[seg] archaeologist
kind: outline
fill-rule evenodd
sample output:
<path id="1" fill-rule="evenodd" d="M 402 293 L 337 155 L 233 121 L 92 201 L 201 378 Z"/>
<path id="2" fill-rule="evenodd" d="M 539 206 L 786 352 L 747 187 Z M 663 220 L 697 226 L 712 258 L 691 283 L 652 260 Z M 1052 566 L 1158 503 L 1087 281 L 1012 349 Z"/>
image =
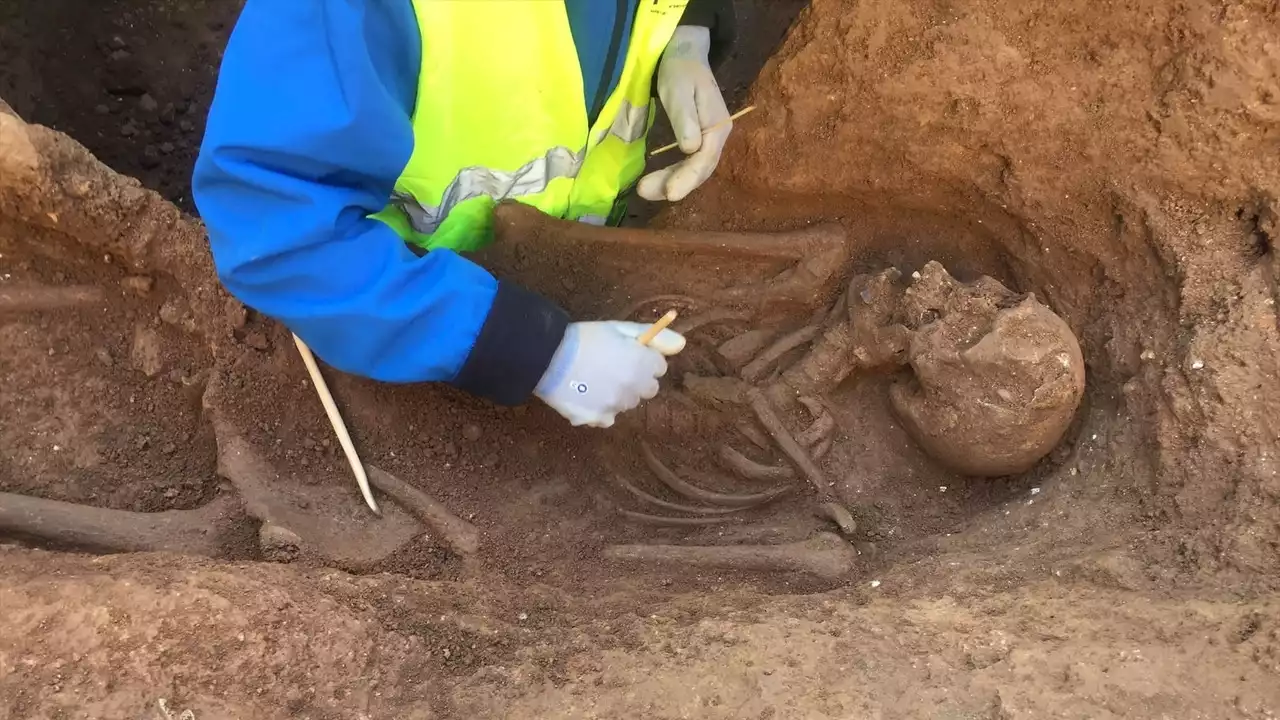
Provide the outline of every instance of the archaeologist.
<path id="1" fill-rule="evenodd" d="M 219 278 L 240 301 L 284 323 L 329 364 L 348 372 L 390 382 L 445 381 L 501 404 L 518 404 L 535 394 L 575 425 L 610 427 L 617 415 L 656 395 L 667 357 L 683 349 L 683 337 L 665 330 L 647 348 L 634 339 L 645 327 L 625 322 L 574 322 L 553 302 L 494 276 L 457 253 L 480 248 L 490 239 L 494 201 L 513 198 L 553 215 L 595 224 L 617 223 L 632 185 L 645 199 L 678 201 L 702 184 L 714 170 L 729 133 L 728 112 L 712 71 L 711 56 L 722 52 L 731 32 L 731 0 L 310 0 L 306 2 L 248 0 L 228 43 L 193 180 L 194 199 L 208 229 Z M 686 158 L 642 178 L 654 85 Z"/>

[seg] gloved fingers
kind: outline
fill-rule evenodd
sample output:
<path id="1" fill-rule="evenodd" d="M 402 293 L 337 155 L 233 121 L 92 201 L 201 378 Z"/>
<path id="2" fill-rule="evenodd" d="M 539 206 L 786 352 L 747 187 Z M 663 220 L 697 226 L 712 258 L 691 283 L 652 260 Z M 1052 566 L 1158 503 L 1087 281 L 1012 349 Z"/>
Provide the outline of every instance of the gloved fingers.
<path id="1" fill-rule="evenodd" d="M 669 329 L 664 329 L 650 342 L 649 347 L 655 350 L 663 356 L 674 356 L 683 350 L 686 344 L 686 340 L 681 334 Z M 612 324 L 618 332 L 630 338 L 638 339 L 651 325 L 631 322 L 614 322 Z M 661 371 L 665 374 L 665 360 Z"/>
<path id="2" fill-rule="evenodd" d="M 646 200 L 654 202 L 667 200 L 666 189 L 667 183 L 671 176 L 676 170 L 678 166 L 674 165 L 651 172 L 644 176 L 640 181 L 637 187 L 637 193 Z"/>
<path id="3" fill-rule="evenodd" d="M 697 151 L 703 142 L 703 126 L 697 100 L 697 83 L 683 77 L 666 84 L 659 93 L 680 150 L 687 155 Z"/>
<path id="4" fill-rule="evenodd" d="M 733 122 L 724 122 L 730 116 L 722 94 L 713 77 L 709 76 L 697 87 L 696 101 L 701 127 L 709 129 L 701 139 L 701 147 L 682 162 L 667 180 L 665 196 L 670 201 L 681 201 L 706 181 L 717 167 L 723 150 L 732 130 Z"/>
<path id="5" fill-rule="evenodd" d="M 672 202 L 682 200 L 699 187 L 711 176 L 719 162 L 720 151 L 712 148 L 711 143 L 704 143 L 703 148 L 677 165 L 665 184 L 664 193 L 665 199 Z"/>
<path id="6" fill-rule="evenodd" d="M 640 397 L 645 400 L 655 398 L 660 389 L 660 385 L 657 379 L 655 378 L 644 385 L 640 391 Z"/>

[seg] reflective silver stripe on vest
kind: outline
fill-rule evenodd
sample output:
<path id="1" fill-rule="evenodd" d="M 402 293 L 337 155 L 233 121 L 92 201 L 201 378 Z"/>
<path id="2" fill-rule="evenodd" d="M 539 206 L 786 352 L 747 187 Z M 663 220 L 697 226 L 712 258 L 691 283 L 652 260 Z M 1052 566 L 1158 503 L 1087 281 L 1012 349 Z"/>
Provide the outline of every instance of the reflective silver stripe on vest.
<path id="1" fill-rule="evenodd" d="M 649 107 L 647 103 L 641 107 L 633 106 L 628 99 L 624 98 L 609 133 L 619 138 L 624 142 L 631 143 L 644 138 L 647 128 Z"/>
<path id="2" fill-rule="evenodd" d="M 508 173 L 479 166 L 468 167 L 460 171 L 444 192 L 442 202 L 437 208 L 424 206 L 409 194 L 396 191 L 390 202 L 405 212 L 413 229 L 418 233 L 430 234 L 435 232 L 453 208 L 465 201 L 486 195 L 493 198 L 495 202 L 544 192 L 553 179 L 576 177 L 582 166 L 586 149 L 575 152 L 561 145 L 548 151 L 544 156 L 533 160 L 513 172 Z"/>

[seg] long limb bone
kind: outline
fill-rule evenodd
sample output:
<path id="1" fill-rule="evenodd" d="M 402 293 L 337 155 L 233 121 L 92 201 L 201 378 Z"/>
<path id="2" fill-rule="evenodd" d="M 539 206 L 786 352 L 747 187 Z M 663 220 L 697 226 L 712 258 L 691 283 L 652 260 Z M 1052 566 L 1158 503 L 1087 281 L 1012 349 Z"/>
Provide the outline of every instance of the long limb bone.
<path id="1" fill-rule="evenodd" d="M 747 364 L 767 347 L 774 334 L 774 330 L 766 329 L 753 329 L 742 333 L 724 342 L 718 347 L 717 352 L 736 372 Z"/>
<path id="2" fill-rule="evenodd" d="M 102 302 L 105 297 L 101 289 L 93 286 L 49 286 L 23 283 L 0 287 L 0 313 L 11 312 L 29 312 L 61 309 Z"/>
<path id="3" fill-rule="evenodd" d="M 552 218 L 523 204 L 511 202 L 499 204 L 494 213 L 494 233 L 499 241 L 494 245 L 509 245 L 521 242 L 559 241 L 581 246 L 599 245 L 602 251 L 612 247 L 642 248 L 677 253 L 799 260 L 812 261 L 815 250 L 844 250 L 847 242 L 844 231 L 837 225 L 826 225 L 785 233 L 754 233 L 610 228 Z"/>
<path id="4" fill-rule="evenodd" d="M 788 352 L 814 339 L 822 328 L 818 326 L 808 326 L 787 335 L 777 341 L 742 369 L 741 376 L 747 382 L 756 382 L 762 379 L 779 359 Z"/>
<path id="5" fill-rule="evenodd" d="M 604 554 L 606 558 L 619 561 L 684 565 L 742 571 L 783 572 L 798 572 L 829 581 L 838 581 L 846 578 L 858 567 L 858 552 L 835 534 L 823 532 L 804 542 L 775 545 L 717 546 L 637 545 L 616 545 L 605 547 Z"/>
<path id="6" fill-rule="evenodd" d="M 631 511 L 623 509 L 618 513 L 629 519 L 646 524 L 673 526 L 697 526 L 723 523 L 732 520 L 733 516 L 674 517 L 655 515 Z"/>
<path id="7" fill-rule="evenodd" d="M 236 554 L 236 546 L 250 535 L 239 499 L 232 495 L 224 495 L 196 509 L 146 513 L 116 510 L 0 492 L 0 533 L 25 536 L 77 548 L 108 552 L 168 552 L 215 557 L 225 557 Z"/>
<path id="8" fill-rule="evenodd" d="M 455 552 L 463 556 L 475 554 L 479 548 L 479 530 L 472 524 L 456 516 L 440 503 L 401 479 L 371 465 L 366 466 L 371 484 L 379 490 L 389 495 L 426 525 L 436 531 Z"/>
<path id="9" fill-rule="evenodd" d="M 691 257 L 723 256 L 752 260 L 785 262 L 791 266 L 766 282 L 734 286 L 711 292 L 711 298 L 719 302 L 761 309 L 794 304 L 812 308 L 824 305 L 837 293 L 842 274 L 852 254 L 852 246 L 844 229 L 836 224 L 826 224 L 783 233 L 752 233 L 604 227 L 552 218 L 520 203 L 508 202 L 499 205 L 494 212 L 494 241 L 478 258 L 490 269 L 516 268 L 522 265 L 520 246 L 575 249 L 589 256 L 609 254 L 623 248 L 686 261 Z M 624 284 L 621 277 L 612 279 L 615 286 Z"/>
<path id="10" fill-rule="evenodd" d="M 811 483 L 823 498 L 830 498 L 829 485 L 824 475 L 805 450 L 790 433 L 777 415 L 766 396 L 759 389 L 753 388 L 747 391 L 749 401 L 758 419 L 782 450 Z"/>

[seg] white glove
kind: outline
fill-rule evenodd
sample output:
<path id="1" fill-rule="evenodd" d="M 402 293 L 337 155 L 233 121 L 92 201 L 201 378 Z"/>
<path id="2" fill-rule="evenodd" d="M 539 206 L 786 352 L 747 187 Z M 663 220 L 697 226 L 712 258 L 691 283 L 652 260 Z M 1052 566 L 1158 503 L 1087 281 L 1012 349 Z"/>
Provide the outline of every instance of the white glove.
<path id="1" fill-rule="evenodd" d="M 658 71 L 658 92 L 680 148 L 689 157 L 671 166 L 651 173 L 641 179 L 636 192 L 643 198 L 652 201 L 680 201 L 707 180 L 715 169 L 732 128 L 732 123 L 726 123 L 703 136 L 704 131 L 727 119 L 729 113 L 709 63 L 710 30 L 704 27 L 679 26 L 665 49 Z"/>
<path id="2" fill-rule="evenodd" d="M 572 323 L 535 391 L 536 395 L 576 426 L 611 427 L 618 414 L 636 407 L 642 400 L 654 397 L 659 391 L 658 379 L 668 370 L 665 357 L 679 353 L 685 347 L 685 338 L 672 330 L 664 330 L 646 347 L 636 340 L 649 326 L 637 323 L 605 321 Z"/>

